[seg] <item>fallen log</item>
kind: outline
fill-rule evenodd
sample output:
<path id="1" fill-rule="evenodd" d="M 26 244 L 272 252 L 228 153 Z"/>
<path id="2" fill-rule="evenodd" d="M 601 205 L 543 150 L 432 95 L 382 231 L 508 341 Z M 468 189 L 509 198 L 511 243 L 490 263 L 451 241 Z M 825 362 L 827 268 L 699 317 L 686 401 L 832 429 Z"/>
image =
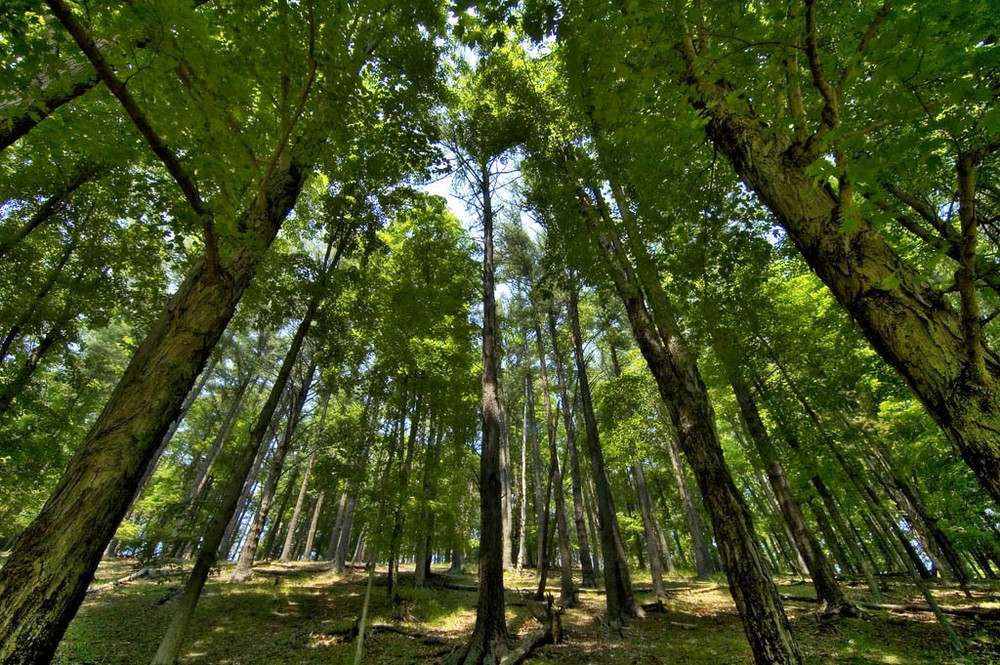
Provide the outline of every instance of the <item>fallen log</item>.
<path id="1" fill-rule="evenodd" d="M 972 607 L 955 607 L 941 606 L 941 613 L 967 618 L 995 621 L 1000 621 L 1000 609 Z M 926 605 L 908 604 L 894 604 L 863 602 L 854 602 L 859 606 L 866 609 L 873 609 L 897 612 L 933 612 L 932 608 Z M 792 602 L 801 602 L 817 604 L 821 601 L 813 597 L 784 594 L 780 594 L 781 599 Z"/>
<path id="2" fill-rule="evenodd" d="M 127 576 L 104 584 L 87 589 L 86 594 L 91 594 L 119 586 L 131 581 L 147 576 L 151 572 L 149 567 L 144 567 Z"/>

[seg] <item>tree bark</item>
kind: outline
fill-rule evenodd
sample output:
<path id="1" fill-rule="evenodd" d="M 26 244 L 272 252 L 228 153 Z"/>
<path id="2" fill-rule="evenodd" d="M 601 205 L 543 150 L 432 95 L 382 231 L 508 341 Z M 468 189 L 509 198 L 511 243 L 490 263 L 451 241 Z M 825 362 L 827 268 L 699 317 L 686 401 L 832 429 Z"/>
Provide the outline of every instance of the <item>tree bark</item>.
<path id="1" fill-rule="evenodd" d="M 712 559 L 706 543 L 702 524 L 695 500 L 687 480 L 686 470 L 677 445 L 672 437 L 667 437 L 666 443 L 679 493 L 683 511 L 691 538 L 698 580 L 707 580 L 715 571 Z"/>
<path id="2" fill-rule="evenodd" d="M 692 90 L 692 103 L 707 119 L 707 136 L 719 152 L 727 157 L 739 177 L 774 214 L 807 263 L 856 322 L 877 353 L 898 372 L 954 445 L 995 503 L 1000 504 L 1000 401 L 997 390 L 1000 363 L 990 350 L 983 348 L 983 372 L 969 365 L 961 317 L 921 275 L 890 248 L 881 235 L 859 213 L 850 200 L 842 200 L 831 187 L 818 185 L 807 169 L 812 159 L 801 159 L 802 146 L 785 139 L 766 126 L 742 100 L 736 99 L 726 81 L 700 73 L 694 49 L 683 47 L 688 66 L 687 78 Z M 850 225 L 845 228 L 843 214 L 851 215 Z"/>
<path id="3" fill-rule="evenodd" d="M 631 471 L 638 497 L 640 514 L 643 524 L 650 570 L 654 592 L 658 596 L 665 595 L 665 589 L 663 581 L 663 564 L 656 524 L 653 519 L 651 502 L 649 496 L 641 463 L 636 461 L 631 467 Z"/>
<path id="4" fill-rule="evenodd" d="M 415 559 L 415 587 L 419 588 L 423 586 L 430 572 L 431 546 L 433 532 L 434 512 L 430 504 L 436 498 L 442 441 L 444 433 L 444 426 L 439 423 L 431 426 L 431 432 L 428 436 L 424 465 L 424 474 L 422 488 L 422 500 L 420 514 L 420 524 L 421 528 L 418 532 L 418 540 Z"/>
<path id="5" fill-rule="evenodd" d="M 253 239 L 231 247 L 223 262 L 223 278 L 210 278 L 203 260 L 196 263 L 131 360 L 104 409 L 84 439 L 42 511 L 19 538 L 0 575 L 0 663 L 47 663 L 83 598 L 89 582 L 170 422 L 177 416 L 183 402 L 253 276 L 255 268 L 297 198 L 306 173 L 302 165 L 292 159 L 270 182 L 266 204 L 249 208 L 240 223 Z"/>
<path id="6" fill-rule="evenodd" d="M 325 491 L 321 491 L 317 498 L 304 549 L 303 558 L 308 561 L 312 559 L 312 553 L 315 536 L 324 501 Z"/>

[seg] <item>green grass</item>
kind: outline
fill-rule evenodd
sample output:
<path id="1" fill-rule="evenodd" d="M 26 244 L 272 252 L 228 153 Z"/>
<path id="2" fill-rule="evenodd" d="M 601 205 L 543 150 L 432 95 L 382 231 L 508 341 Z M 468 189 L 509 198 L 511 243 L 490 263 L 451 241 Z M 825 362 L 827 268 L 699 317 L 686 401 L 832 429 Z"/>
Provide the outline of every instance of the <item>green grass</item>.
<path id="1" fill-rule="evenodd" d="M 298 564 L 291 567 L 261 567 L 254 582 L 238 585 L 226 584 L 227 571 L 211 579 L 200 602 L 181 661 L 184 665 L 207 664 L 336 664 L 353 662 L 354 643 L 342 635 L 361 612 L 366 577 L 362 572 L 336 577 L 317 564 Z M 548 663 L 619 665 L 638 663 L 661 663 L 703 665 L 752 664 L 752 658 L 735 608 L 724 587 L 705 594 L 678 593 L 667 596 L 668 614 L 650 614 L 627 629 L 624 640 L 611 639 L 597 619 L 605 603 L 601 593 L 582 591 L 580 606 L 564 613 L 565 644 L 540 648 L 531 662 Z M 871 611 L 867 620 L 843 620 L 831 625 L 819 621 L 814 607 L 789 602 L 787 610 L 806 663 L 844 665 L 1000 665 L 1000 625 L 955 619 L 955 626 L 967 645 L 963 654 L 951 653 L 944 635 L 928 613 L 899 614 Z M 175 604 L 159 603 L 179 585 L 180 569 L 89 596 L 70 627 L 56 655 L 56 665 L 145 663 L 151 659 Z M 370 622 L 375 625 L 389 625 L 407 634 L 380 632 L 366 639 L 366 663 L 437 663 L 469 634 L 474 620 L 476 593 L 435 587 L 413 590 L 404 574 L 403 606 L 389 604 L 383 581 L 373 589 Z M 522 633 L 534 628 L 517 593 L 509 592 L 507 617 L 521 625 Z M 121 577 L 129 573 L 129 562 L 115 562 L 99 571 L 99 582 Z M 808 596 L 812 587 L 780 579 L 781 592 Z M 508 575 L 508 587 L 529 588 L 535 585 L 533 575 Z M 895 590 L 891 602 L 918 602 L 911 589 Z M 996 589 L 983 588 L 978 603 L 996 602 Z M 967 602 L 957 594 L 942 593 L 942 602 L 958 604 Z M 672 586 L 694 584 L 677 578 Z M 460 583 L 474 583 L 474 576 L 465 576 Z M 639 577 L 635 585 L 642 588 L 647 582 Z M 640 598 L 644 603 L 653 600 L 648 594 Z M 850 590 L 860 597 L 863 587 Z"/>

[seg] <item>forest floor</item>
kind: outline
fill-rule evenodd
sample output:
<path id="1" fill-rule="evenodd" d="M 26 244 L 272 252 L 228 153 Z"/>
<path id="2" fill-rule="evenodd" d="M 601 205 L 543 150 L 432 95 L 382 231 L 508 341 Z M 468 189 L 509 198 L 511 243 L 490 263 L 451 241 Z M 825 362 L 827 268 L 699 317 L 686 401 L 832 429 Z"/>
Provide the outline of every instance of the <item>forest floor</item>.
<path id="1" fill-rule="evenodd" d="M 325 562 L 257 566 L 252 583 L 228 585 L 228 565 L 210 579 L 199 605 L 182 661 L 182 665 L 220 664 L 352 664 L 356 644 L 350 631 L 361 610 L 367 577 L 364 570 L 334 576 Z M 564 611 L 564 643 L 540 647 L 530 659 L 534 663 L 622 665 L 668 663 L 697 665 L 752 664 L 752 658 L 735 607 L 724 585 L 719 587 L 678 577 L 669 586 L 690 588 L 669 593 L 665 600 L 667 613 L 649 613 L 624 630 L 624 639 L 612 637 L 598 619 L 605 601 L 599 592 L 581 591 L 579 607 Z M 889 664 L 1000 664 L 1000 621 L 980 621 L 974 618 L 950 617 L 965 646 L 962 653 L 954 653 L 931 613 L 866 610 L 866 618 L 822 622 L 813 604 L 787 601 L 786 608 L 806 663 L 848 665 Z M 149 662 L 170 617 L 183 568 L 169 564 L 140 579 L 89 594 L 58 650 L 56 664 L 132 664 Z M 438 663 L 470 633 L 475 619 L 476 591 L 447 588 L 444 584 L 474 586 L 474 576 L 435 576 L 429 588 L 415 590 L 404 566 L 401 605 L 388 602 L 383 569 L 377 572 L 369 618 L 374 631 L 365 639 L 365 664 Z M 506 578 L 508 619 L 521 636 L 538 627 L 519 592 L 532 588 L 536 576 L 511 574 Z M 1000 608 L 1000 584 L 976 586 L 973 602 L 956 590 L 940 588 L 935 592 L 944 606 Z M 127 576 L 138 567 L 135 561 L 122 559 L 101 564 L 93 586 Z M 923 604 L 915 588 L 896 582 L 886 602 Z M 782 593 L 799 596 L 812 595 L 812 585 L 785 578 L 779 580 Z M 848 593 L 863 600 L 864 586 L 851 586 Z M 649 580 L 639 575 L 635 588 L 649 588 Z M 640 593 L 640 602 L 653 602 L 651 593 Z"/>

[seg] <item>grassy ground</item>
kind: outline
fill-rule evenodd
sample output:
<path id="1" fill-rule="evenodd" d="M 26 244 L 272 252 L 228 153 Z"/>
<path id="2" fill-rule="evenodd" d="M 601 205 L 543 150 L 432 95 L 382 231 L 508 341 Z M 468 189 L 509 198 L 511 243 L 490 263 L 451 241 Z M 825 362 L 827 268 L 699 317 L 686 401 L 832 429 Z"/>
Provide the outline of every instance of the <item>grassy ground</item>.
<path id="1" fill-rule="evenodd" d="M 185 665 L 216 664 L 352 664 L 355 645 L 345 634 L 361 611 L 366 579 L 363 570 L 344 576 L 332 575 L 325 564 L 302 564 L 257 567 L 255 581 L 239 585 L 226 584 L 226 570 L 210 579 L 199 605 L 182 661 Z M 735 607 L 724 587 L 705 593 L 678 592 L 667 596 L 667 614 L 651 613 L 625 630 L 625 639 L 612 639 L 597 618 L 605 602 L 599 593 L 581 592 L 579 607 L 567 610 L 563 618 L 565 643 L 540 648 L 531 659 L 535 663 L 620 665 L 654 663 L 703 665 L 750 664 L 752 660 Z M 844 620 L 831 624 L 820 622 L 813 607 L 798 602 L 785 605 L 807 663 L 846 665 L 893 664 L 1000 664 L 1000 623 L 953 618 L 965 645 L 964 653 L 954 654 L 931 614 L 870 611 L 866 620 Z M 155 572 L 153 576 L 89 595 L 58 650 L 56 664 L 129 664 L 149 662 L 175 604 L 165 601 L 177 588 L 182 570 L 174 565 Z M 381 627 L 366 640 L 365 663 L 431 663 L 441 661 L 472 630 L 476 593 L 436 587 L 416 590 L 407 584 L 404 567 L 403 605 L 394 606 L 387 601 L 384 580 L 373 589 L 371 623 Z M 533 587 L 534 575 L 508 575 L 508 617 L 522 635 L 536 627 L 516 589 Z M 122 560 L 103 564 L 94 584 L 123 577 L 135 568 L 133 562 Z M 977 589 L 976 605 L 999 607 L 997 586 Z M 810 595 L 811 586 L 780 579 L 783 594 Z M 903 587 L 893 591 L 890 602 L 921 602 L 913 590 Z M 963 605 L 969 602 L 957 593 L 942 589 L 939 595 L 944 604 Z M 671 581 L 672 586 L 699 586 L 679 578 Z M 474 585 L 471 575 L 451 581 Z M 648 580 L 636 579 L 636 589 L 649 585 Z M 850 592 L 860 598 L 864 588 L 852 588 Z M 641 595 L 642 602 L 653 601 L 650 594 Z"/>

